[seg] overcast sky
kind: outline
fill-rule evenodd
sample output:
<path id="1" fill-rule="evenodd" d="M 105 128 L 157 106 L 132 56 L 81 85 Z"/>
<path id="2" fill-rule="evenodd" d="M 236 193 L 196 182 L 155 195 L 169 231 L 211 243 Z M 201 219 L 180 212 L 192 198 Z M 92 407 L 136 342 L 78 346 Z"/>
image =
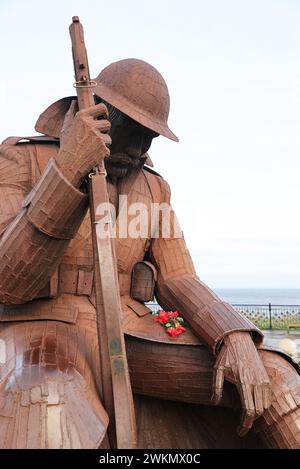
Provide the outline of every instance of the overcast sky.
<path id="1" fill-rule="evenodd" d="M 170 126 L 181 142 L 175 143 L 161 137 L 154 142 L 150 153 L 156 168 L 171 184 L 173 201 L 200 278 L 212 287 L 299 287 L 300 261 L 299 181 L 300 171 L 300 0 L 185 0 L 126 0 L 102 1 L 55 0 L 44 2 L 40 0 L 0 0 L 1 73 L 0 78 L 0 140 L 10 135 L 33 135 L 36 118 L 49 104 L 63 96 L 73 94 L 73 72 L 68 28 L 73 15 L 79 15 L 84 27 L 92 77 L 96 76 L 103 67 L 118 59 L 134 57 L 148 61 L 161 72 L 168 84 L 171 97 Z"/>

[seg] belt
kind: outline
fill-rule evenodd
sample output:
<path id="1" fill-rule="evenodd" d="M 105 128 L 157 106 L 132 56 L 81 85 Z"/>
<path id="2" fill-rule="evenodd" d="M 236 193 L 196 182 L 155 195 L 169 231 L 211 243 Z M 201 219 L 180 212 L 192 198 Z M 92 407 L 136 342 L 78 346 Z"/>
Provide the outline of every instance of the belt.
<path id="1" fill-rule="evenodd" d="M 65 293 L 79 295 L 85 295 L 89 296 L 92 294 L 93 286 L 94 271 L 81 268 L 78 266 L 61 266 L 59 271 L 58 280 L 58 293 Z M 130 290 L 131 282 L 131 273 L 123 273 L 119 272 L 118 274 L 120 295 L 129 294 Z"/>

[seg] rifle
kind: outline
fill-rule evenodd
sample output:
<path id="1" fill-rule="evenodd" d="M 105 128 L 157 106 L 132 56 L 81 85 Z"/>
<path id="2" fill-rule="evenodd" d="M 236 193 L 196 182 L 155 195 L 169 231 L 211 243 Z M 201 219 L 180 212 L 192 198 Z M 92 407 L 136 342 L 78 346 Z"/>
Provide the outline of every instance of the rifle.
<path id="1" fill-rule="evenodd" d="M 97 214 L 96 210 L 99 205 L 106 204 L 107 213 L 110 214 L 106 178 L 106 172 L 103 163 L 99 167 L 95 168 L 89 176 L 89 197 L 92 233 L 94 264 L 94 285 L 96 298 L 97 326 L 99 345 L 99 353 L 102 385 L 101 385 L 100 394 L 110 419 L 109 434 L 111 445 L 121 449 L 136 447 L 136 426 L 133 399 L 127 361 L 124 338 L 120 322 L 121 305 L 118 280 L 115 250 L 112 235 L 112 223 L 108 224 L 108 236 L 104 237 L 97 236 Z M 78 17 L 74 15 L 70 28 L 75 76 L 75 84 L 78 100 L 79 109 L 94 106 L 95 104 L 92 92 L 93 83 L 90 79 L 88 60 L 84 40 L 83 28 Z"/>

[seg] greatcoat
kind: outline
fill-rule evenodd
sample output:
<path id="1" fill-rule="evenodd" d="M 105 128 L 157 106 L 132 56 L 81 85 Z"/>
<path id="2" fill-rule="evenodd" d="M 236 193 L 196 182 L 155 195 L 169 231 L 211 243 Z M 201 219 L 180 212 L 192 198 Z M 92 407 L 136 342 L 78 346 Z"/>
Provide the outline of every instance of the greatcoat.
<path id="1" fill-rule="evenodd" d="M 53 158 L 59 151 L 59 130 L 71 98 L 66 98 L 50 106 L 40 117 L 35 128 L 45 136 L 24 138 L 10 137 L 0 146 L 0 338 L 5 348 L 5 359 L 0 366 L 0 408 L 9 408 L 7 415 L 0 412 L 0 434 L 6 435 L 0 447 L 97 447 L 104 442 L 108 420 L 98 396 L 99 374 L 93 276 L 93 256 L 87 195 L 73 186 L 63 176 Z M 172 398 L 194 402 L 209 403 L 211 380 L 203 371 L 206 366 L 212 369 L 213 361 L 225 335 L 232 331 L 249 331 L 258 347 L 262 342 L 262 334 L 255 326 L 232 307 L 220 300 L 197 276 L 183 237 L 153 238 L 149 228 L 145 237 L 117 237 L 115 242 L 122 310 L 122 327 L 127 339 L 129 362 L 134 392 L 165 398 Z M 179 311 L 189 323 L 188 331 L 176 338 L 171 338 L 159 324 L 155 323 L 148 307 L 132 297 L 132 273 L 136 264 L 145 260 L 151 267 L 155 281 L 155 295 L 161 307 Z M 144 166 L 138 173 L 125 178 L 115 187 L 109 183 L 110 199 L 117 209 L 117 227 L 122 209 L 117 203 L 117 195 L 128 195 L 128 205 L 138 202 L 146 205 L 151 222 L 151 203 L 170 203 L 170 189 L 166 181 L 149 167 Z M 201 392 L 189 384 L 185 389 L 185 383 L 191 380 L 194 365 L 179 365 L 181 375 L 172 380 L 172 365 L 161 376 L 149 358 L 158 343 L 172 346 L 178 362 L 186 355 L 186 350 L 201 350 L 203 344 L 208 352 L 200 352 L 199 364 L 206 353 L 211 357 L 203 360 Z M 141 352 L 145 366 L 132 358 L 146 344 L 150 344 L 148 351 Z M 24 423 L 32 424 L 32 429 L 25 438 L 20 430 Z M 278 411 L 279 415 L 291 414 L 291 406 L 284 411 Z M 299 380 L 295 380 L 295 395 L 299 393 Z M 291 374 L 292 366 L 285 361 L 285 365 Z M 34 421 L 39 430 L 33 431 Z"/>

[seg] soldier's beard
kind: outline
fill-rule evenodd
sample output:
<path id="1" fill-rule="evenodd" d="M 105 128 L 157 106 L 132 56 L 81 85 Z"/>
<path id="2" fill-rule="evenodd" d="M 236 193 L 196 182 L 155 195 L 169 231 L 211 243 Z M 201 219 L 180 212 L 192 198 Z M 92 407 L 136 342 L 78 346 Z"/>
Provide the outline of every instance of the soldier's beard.
<path id="1" fill-rule="evenodd" d="M 114 178 L 122 178 L 126 176 L 130 171 L 136 168 L 141 165 L 141 158 L 131 157 L 124 153 L 116 153 L 111 155 L 105 159 L 105 165 L 108 175 Z"/>

